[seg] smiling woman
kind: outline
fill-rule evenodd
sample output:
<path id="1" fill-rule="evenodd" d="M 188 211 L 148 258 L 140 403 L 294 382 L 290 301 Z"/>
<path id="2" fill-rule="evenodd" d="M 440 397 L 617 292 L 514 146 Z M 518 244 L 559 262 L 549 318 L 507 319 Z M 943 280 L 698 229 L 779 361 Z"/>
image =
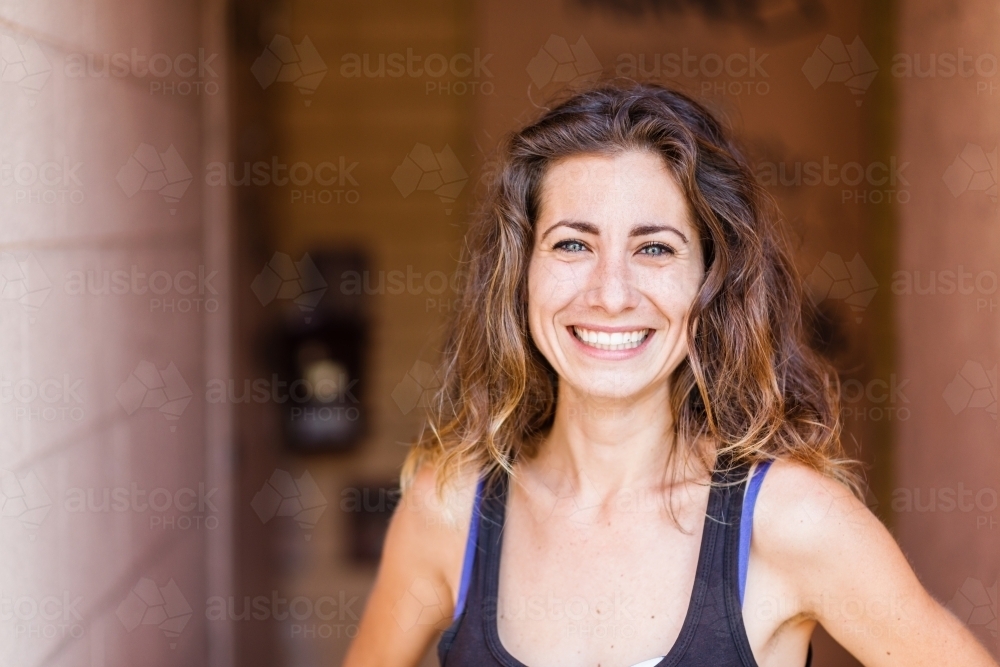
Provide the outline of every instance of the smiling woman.
<path id="1" fill-rule="evenodd" d="M 734 143 L 706 109 L 680 93 L 649 84 L 603 85 L 576 95 L 510 137 L 501 148 L 491 187 L 468 236 L 465 287 L 445 346 L 442 389 L 403 471 L 404 496 L 394 515 L 378 576 L 346 665 L 415 665 L 438 633 L 441 665 L 570 666 L 800 667 L 811 662 L 810 636 L 817 622 L 866 665 L 996 665 L 968 631 L 924 591 L 892 537 L 863 504 L 860 481 L 840 447 L 838 376 L 804 343 L 802 290 L 773 209 Z"/>

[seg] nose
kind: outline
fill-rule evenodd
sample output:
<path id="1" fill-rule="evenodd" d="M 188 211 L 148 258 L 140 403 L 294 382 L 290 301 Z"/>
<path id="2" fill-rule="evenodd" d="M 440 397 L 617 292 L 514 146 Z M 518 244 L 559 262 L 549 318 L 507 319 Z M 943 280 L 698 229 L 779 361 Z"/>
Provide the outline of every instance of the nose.
<path id="1" fill-rule="evenodd" d="M 587 306 L 603 310 L 610 315 L 615 315 L 637 307 L 639 303 L 639 293 L 634 284 L 632 274 L 626 258 L 615 253 L 606 253 L 598 258 L 598 260 L 589 276 L 585 302 Z"/>

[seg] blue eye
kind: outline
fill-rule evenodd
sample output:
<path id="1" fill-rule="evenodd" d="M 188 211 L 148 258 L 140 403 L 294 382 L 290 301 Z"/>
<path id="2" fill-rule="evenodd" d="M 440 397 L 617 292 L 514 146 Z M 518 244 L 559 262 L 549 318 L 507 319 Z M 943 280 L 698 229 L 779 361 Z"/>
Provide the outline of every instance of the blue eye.
<path id="1" fill-rule="evenodd" d="M 640 248 L 639 252 L 653 256 L 662 256 L 675 253 L 675 250 L 669 246 L 661 243 L 657 243 L 650 243 Z"/>
<path id="2" fill-rule="evenodd" d="M 568 240 L 564 240 L 554 244 L 553 248 L 570 252 L 579 252 L 585 250 L 586 246 L 578 240 L 570 239 Z"/>

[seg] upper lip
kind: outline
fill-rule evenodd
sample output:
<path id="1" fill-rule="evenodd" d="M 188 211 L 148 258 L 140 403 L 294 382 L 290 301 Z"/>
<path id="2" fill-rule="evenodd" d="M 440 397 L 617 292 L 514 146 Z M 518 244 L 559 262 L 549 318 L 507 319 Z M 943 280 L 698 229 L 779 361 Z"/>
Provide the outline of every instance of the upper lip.
<path id="1" fill-rule="evenodd" d="M 652 327 L 640 325 L 628 326 L 614 326 L 616 327 L 582 324 L 568 325 L 572 328 L 578 328 L 590 331 L 610 333 L 623 333 L 639 331 L 652 330 Z"/>

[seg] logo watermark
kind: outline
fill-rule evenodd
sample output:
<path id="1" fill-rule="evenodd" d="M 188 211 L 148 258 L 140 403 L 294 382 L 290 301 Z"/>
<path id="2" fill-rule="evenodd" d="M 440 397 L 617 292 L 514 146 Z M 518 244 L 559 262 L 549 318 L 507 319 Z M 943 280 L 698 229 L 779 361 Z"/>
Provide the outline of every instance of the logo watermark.
<path id="1" fill-rule="evenodd" d="M 298 261 L 293 261 L 289 255 L 277 251 L 251 283 L 251 289 L 263 307 L 275 300 L 288 300 L 293 302 L 305 316 L 306 323 L 311 322 L 311 314 L 324 296 L 328 286 L 309 254 L 305 253 Z"/>
<path id="2" fill-rule="evenodd" d="M 981 628 L 990 634 L 994 638 L 998 636 L 998 586 L 996 581 L 992 586 L 988 587 L 980 580 L 968 577 L 946 606 L 963 622 L 971 628 Z"/>
<path id="3" fill-rule="evenodd" d="M 142 360 L 114 394 L 119 403 L 129 416 L 141 409 L 156 409 L 169 421 L 175 421 L 179 419 L 193 396 L 193 394 L 174 363 L 170 362 L 165 368 L 159 369 L 151 362 Z M 175 431 L 177 426 L 171 425 L 170 430 Z"/>
<path id="4" fill-rule="evenodd" d="M 563 36 L 551 34 L 545 43 L 527 65 L 526 70 L 535 89 L 540 91 L 551 84 L 559 84 L 567 86 L 573 86 L 590 81 L 596 81 L 601 75 L 603 68 L 593 50 L 582 35 L 572 46 Z"/>
<path id="5" fill-rule="evenodd" d="M 434 152 L 427 144 L 417 143 L 394 171 L 391 179 L 405 200 L 416 191 L 433 191 L 445 206 L 445 213 L 450 216 L 452 207 L 468 179 L 468 175 L 449 145 L 445 145 L 440 152 Z"/>
<path id="6" fill-rule="evenodd" d="M 12 471 L 0 470 L 0 516 L 17 519 L 25 528 L 33 531 L 39 528 L 47 516 L 53 503 L 35 472 L 30 471 L 20 477 Z M 29 536 L 33 540 L 35 535 L 32 531 Z"/>
<path id="7" fill-rule="evenodd" d="M 992 369 L 987 370 L 982 363 L 968 360 L 945 389 L 942 395 L 954 415 L 958 415 L 968 409 L 985 409 L 986 413 L 990 415 L 993 420 L 997 420 L 997 400 L 998 382 L 997 367 L 995 363 Z"/>
<path id="8" fill-rule="evenodd" d="M 298 45 L 294 45 L 288 37 L 276 34 L 270 43 L 252 65 L 251 72 L 264 90 L 276 82 L 294 84 L 301 94 L 309 96 L 315 93 L 327 72 L 327 66 L 308 36 L 304 37 Z M 311 100 L 305 99 L 304 106 L 310 106 Z"/>
<path id="9" fill-rule="evenodd" d="M 14 301 L 29 313 L 31 324 L 35 321 L 34 314 L 41 308 L 52 289 L 51 283 L 33 253 L 20 253 L 0 252 L 0 301 Z"/>
<path id="10" fill-rule="evenodd" d="M 988 152 L 982 147 L 968 142 L 962 151 L 945 171 L 942 178 L 952 195 L 957 198 L 966 192 L 984 192 L 995 204 L 997 201 L 998 163 L 998 152 L 995 146 L 992 151 Z"/>
<path id="11" fill-rule="evenodd" d="M 0 81 L 16 84 L 21 91 L 31 95 L 37 95 L 45 85 L 52 71 L 52 65 L 33 38 L 18 38 L 5 34 L 0 34 Z M 29 100 L 29 106 L 34 106 L 34 100 Z"/>
<path id="12" fill-rule="evenodd" d="M 182 198 L 194 178 L 172 144 L 162 153 L 158 153 L 155 147 L 150 144 L 142 143 L 118 172 L 116 180 L 127 197 L 131 198 L 140 191 L 154 191 L 161 195 L 168 204 L 176 204 Z M 171 215 L 176 214 L 176 208 L 169 208 Z"/>
<path id="13" fill-rule="evenodd" d="M 827 299 L 843 300 L 856 315 L 855 320 L 860 323 L 863 312 L 877 293 L 878 283 L 858 253 L 848 263 L 838 254 L 828 252 L 807 278 L 807 282 L 817 302 Z"/>
<path id="14" fill-rule="evenodd" d="M 288 472 L 277 468 L 252 499 L 251 506 L 262 522 L 266 524 L 276 517 L 292 517 L 303 530 L 310 531 L 317 525 L 328 504 L 310 473 L 306 470 L 297 480 Z M 307 532 L 304 536 L 306 541 L 311 540 L 311 533 Z"/>
<path id="15" fill-rule="evenodd" d="M 391 397 L 404 416 L 417 407 L 424 408 L 430 407 L 435 392 L 441 385 L 441 380 L 435 368 L 425 361 L 417 360 L 403 378 L 392 391 Z"/>
<path id="16" fill-rule="evenodd" d="M 141 625 L 156 625 L 168 639 L 170 648 L 175 650 L 177 641 L 194 612 L 172 577 L 162 588 L 152 578 L 142 577 L 135 585 L 124 600 L 117 606 L 116 615 L 129 634 Z"/>
<path id="17" fill-rule="evenodd" d="M 841 38 L 828 34 L 803 65 L 802 70 L 813 89 L 817 89 L 825 83 L 843 83 L 857 98 L 855 102 L 856 106 L 861 106 L 862 102 L 860 98 L 871 84 L 878 72 L 878 65 L 860 39 L 856 36 L 852 43 L 846 45 Z"/>

